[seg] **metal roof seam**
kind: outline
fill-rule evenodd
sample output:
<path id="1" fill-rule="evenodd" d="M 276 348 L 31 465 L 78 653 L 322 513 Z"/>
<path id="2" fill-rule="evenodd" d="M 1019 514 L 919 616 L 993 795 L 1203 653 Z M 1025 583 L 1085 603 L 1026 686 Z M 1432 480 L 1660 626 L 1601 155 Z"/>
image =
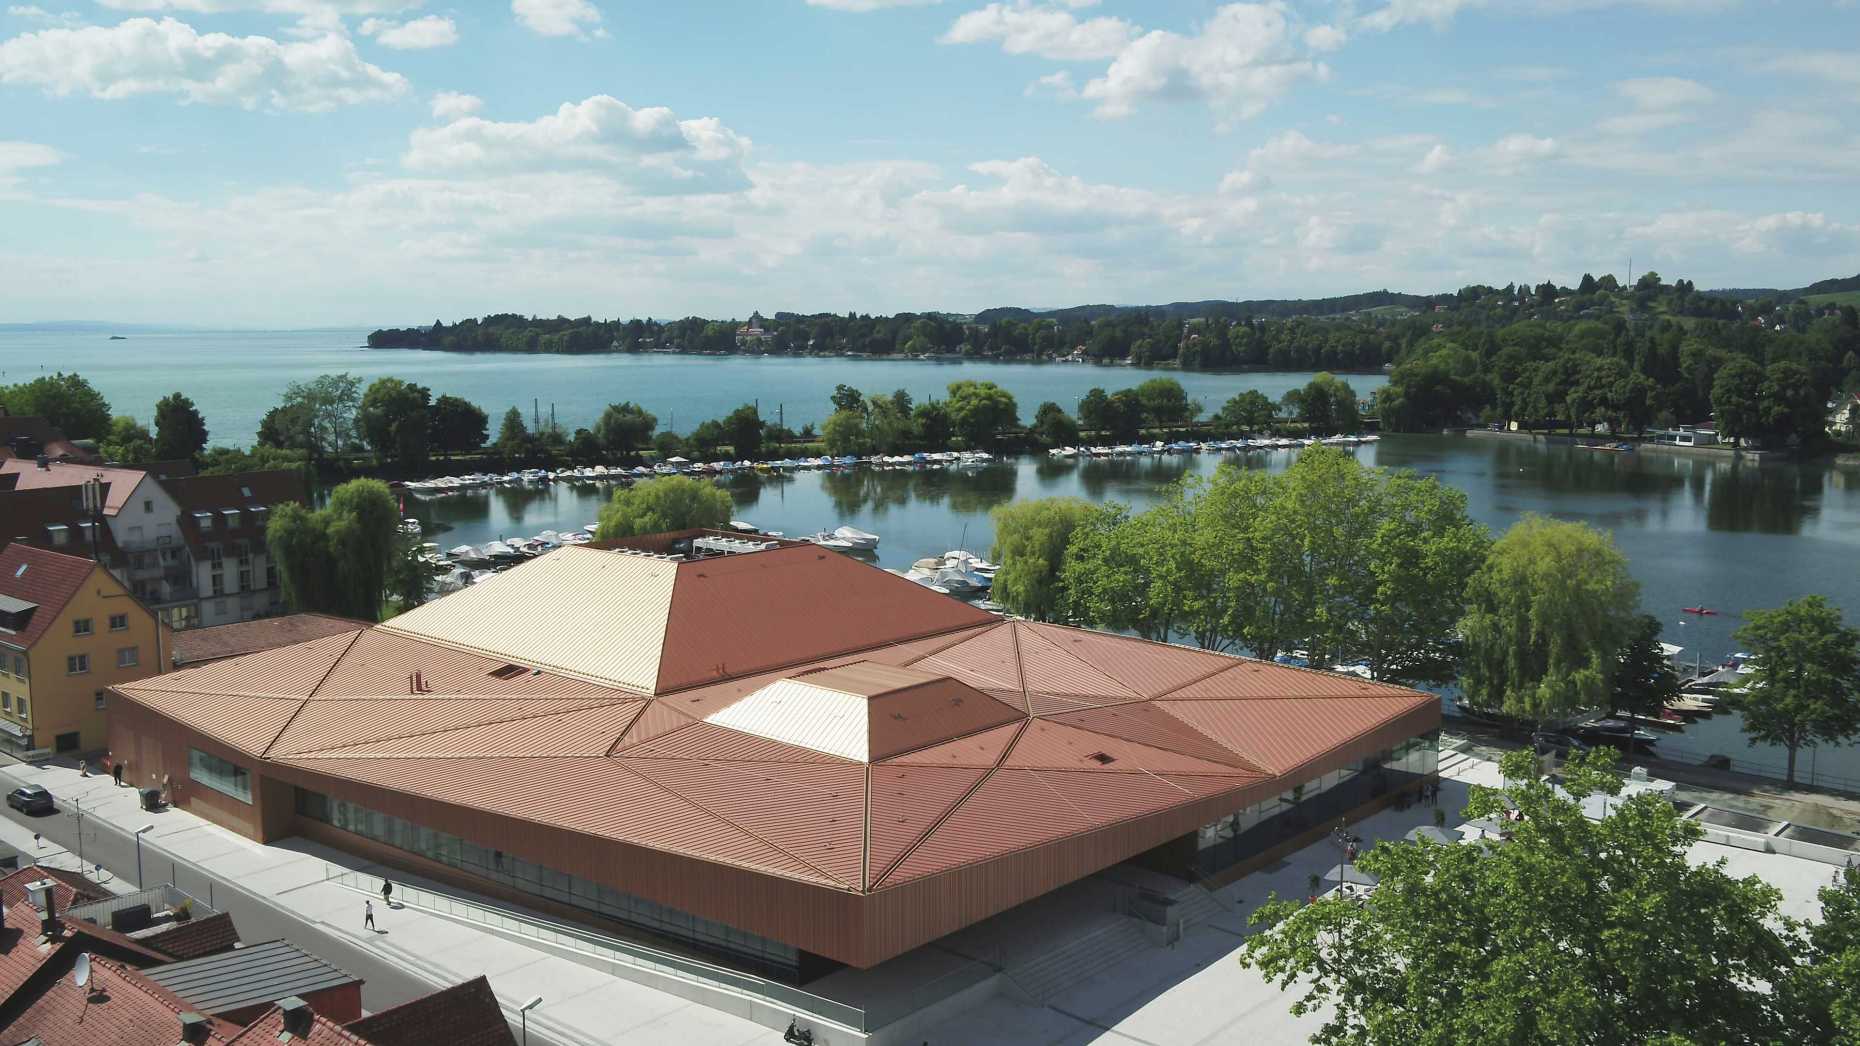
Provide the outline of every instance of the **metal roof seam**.
<path id="1" fill-rule="evenodd" d="M 507 663 L 516 663 L 508 653 L 429 635 L 397 629 L 387 622 L 374 627 L 387 634 Z M 542 669 L 554 675 L 644 697 L 655 697 L 655 692 L 616 679 L 606 678 L 538 660 L 526 658 L 533 667 Z"/>
<path id="2" fill-rule="evenodd" d="M 1266 768 L 1260 765 L 1253 756 L 1236 751 L 1233 747 L 1220 741 L 1178 716 L 1170 715 L 1171 719 L 1177 722 L 1221 751 L 1227 753 L 1240 764 L 1240 769 L 1264 772 Z M 1123 734 L 1112 733 L 1109 729 L 1101 729 L 1087 723 L 1066 719 L 1066 724 L 1077 729 L 1122 741 L 1140 744 L 1145 744 Z M 1149 705 L 1157 703 L 1150 701 L 1124 703 Z M 1160 709 L 1167 714 L 1168 709 Z"/>
<path id="3" fill-rule="evenodd" d="M 1319 759 L 1359 741 L 1361 737 L 1413 712 L 1413 706 L 1390 713 L 1375 721 L 1372 725 L 1352 736 L 1311 754 L 1300 765 L 1304 765 Z M 1261 764 L 1263 770 L 1274 776 L 1284 776 L 1297 767 L 1267 767 Z M 1309 699 L 1287 698 L 1249 699 L 1251 701 L 1269 703 L 1282 701 L 1303 703 Z M 1198 733 L 1205 733 L 1183 720 L 1168 708 L 1162 706 L 1160 710 L 1183 722 Z M 1235 753 L 1250 762 L 1258 762 L 1257 756 L 1241 753 Z M 1414 691 L 1419 695 L 1432 696 L 1420 691 Z M 1340 698 L 1336 700 L 1350 700 L 1350 698 Z M 1231 746 L 1220 746 L 1231 750 Z"/>
<path id="4" fill-rule="evenodd" d="M 982 726 L 966 732 L 928 741 L 924 744 L 885 755 L 874 763 L 881 764 L 895 763 L 901 758 L 944 745 L 953 743 L 998 729 L 1009 724 L 1005 723 L 996 723 Z"/>
<path id="5" fill-rule="evenodd" d="M 1046 646 L 1097 675 L 1113 683 L 1132 695 L 1131 700 L 1115 702 L 1122 704 L 1135 703 L 1146 699 L 1136 688 L 1128 685 L 1087 660 L 1070 651 L 1063 648 L 1045 636 L 1035 632 Z M 1016 628 L 1016 645 L 1017 657 L 1019 653 L 1018 633 L 1020 628 Z M 1138 642 L 1150 642 L 1136 637 L 1123 637 L 1134 639 Z M 1026 672 L 1023 664 L 1022 674 L 1024 686 Z M 1032 712 L 1030 700 L 1028 711 Z"/>
<path id="6" fill-rule="evenodd" d="M 1045 771 L 1029 771 L 1028 775 L 1041 787 L 1054 797 L 1070 808 L 1080 817 L 1088 822 L 1092 820 L 1092 814 L 1080 806 L 1070 798 L 1064 795 L 1052 787 L 1042 775 Z"/>
<path id="7" fill-rule="evenodd" d="M 309 697 L 298 699 L 298 706 L 265 744 L 258 753 L 261 758 L 268 758 L 272 748 L 276 746 L 283 734 L 302 712 L 305 705 L 309 704 Z"/>
<path id="8" fill-rule="evenodd" d="M 1227 655 L 1233 657 L 1235 663 L 1221 665 L 1204 674 L 1170 688 L 1148 699 L 1154 701 L 1166 700 L 1172 694 L 1204 682 L 1243 663 L 1257 659 L 1246 658 L 1235 655 Z"/>
<path id="9" fill-rule="evenodd" d="M 333 660 L 320 678 L 305 696 L 306 699 L 314 697 L 354 647 L 359 638 L 367 630 L 358 630 L 350 635 L 349 641 L 344 647 L 341 653 Z"/>
<path id="10" fill-rule="evenodd" d="M 364 747 L 390 741 L 437 735 L 486 726 L 503 725 L 569 715 L 595 708 L 628 704 L 645 704 L 637 698 L 621 698 L 608 700 L 592 700 L 585 704 L 574 708 L 554 708 L 546 711 L 460 726 L 451 725 L 348 742 L 321 748 L 306 749 L 289 754 L 300 755 L 322 752 L 335 752 L 343 749 Z M 450 701 L 477 700 L 513 702 L 521 703 L 524 698 L 502 698 L 469 696 L 451 697 L 433 694 L 433 699 Z M 370 699 L 345 699 L 321 702 L 325 705 L 346 701 L 370 702 Z M 529 700 L 555 700 L 545 698 Z"/>
<path id="11" fill-rule="evenodd" d="M 997 773 L 1032 720 L 1021 721 L 1012 742 L 1004 746 L 996 758 L 995 764 L 978 777 L 956 802 L 952 803 L 937 819 L 916 836 L 910 845 L 904 848 L 873 882 L 880 883 L 895 872 L 911 855 L 985 784 Z"/>
<path id="12" fill-rule="evenodd" d="M 660 782 L 619 760 L 611 760 L 619 767 L 655 788 L 659 789 L 771 849 L 814 871 L 824 879 L 832 883 L 847 886 L 843 880 L 756 832 L 677 790 Z M 848 886 L 850 892 L 863 892 L 862 884 Z"/>
<path id="13" fill-rule="evenodd" d="M 863 803 L 860 881 L 859 885 L 861 892 L 869 891 L 873 882 L 871 877 L 872 819 L 872 764 L 866 763 L 862 777 L 864 788 Z"/>
<path id="14" fill-rule="evenodd" d="M 920 633 L 891 638 L 881 642 L 850 647 L 824 654 L 805 657 L 748 671 L 714 677 L 686 685 L 654 692 L 654 696 L 668 696 L 713 685 L 731 680 L 784 672 L 805 666 L 820 666 L 821 662 L 842 658 L 858 659 L 858 655 L 961 632 L 976 629 L 976 625 L 971 623 L 944 629 L 934 629 Z"/>
<path id="15" fill-rule="evenodd" d="M 956 638 L 904 663 L 908 665 L 913 665 L 934 657 L 974 637 L 964 636 Z M 999 628 L 1009 627 L 1009 623 L 1005 621 L 967 626 L 967 630 L 972 631 L 976 637 Z M 870 649 L 874 650 L 908 646 L 912 640 L 889 640 Z M 920 639 L 914 642 L 924 641 Z"/>
<path id="16" fill-rule="evenodd" d="M 1019 629 L 1014 621 L 1005 624 L 1009 631 L 1009 637 L 1013 650 L 1016 672 L 1019 679 L 1023 709 L 1031 716 L 1033 712 L 1022 654 L 1020 643 Z M 1011 743 L 1003 753 L 1003 761 L 1010 750 L 1013 746 Z M 1018 742 L 1019 735 L 1014 739 Z"/>

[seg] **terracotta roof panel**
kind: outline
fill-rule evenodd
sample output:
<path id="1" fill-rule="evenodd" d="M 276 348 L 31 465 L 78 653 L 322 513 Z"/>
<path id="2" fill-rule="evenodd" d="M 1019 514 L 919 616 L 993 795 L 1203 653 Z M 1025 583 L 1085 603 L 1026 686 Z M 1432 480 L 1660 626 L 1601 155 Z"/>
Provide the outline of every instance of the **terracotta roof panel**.
<path id="1" fill-rule="evenodd" d="M 405 738 L 488 724 L 512 724 L 511 730 L 527 729 L 516 725 L 524 720 L 614 704 L 611 700 L 526 698 L 517 699 L 436 696 L 385 701 L 362 699 L 308 701 L 277 738 L 269 753 L 274 756 L 299 755 L 396 738 Z M 622 714 L 631 714 L 634 702 L 627 702 Z"/>
<path id="2" fill-rule="evenodd" d="M 204 694 L 143 688 L 117 687 L 123 699 L 132 701 L 192 727 L 199 732 L 229 746 L 254 756 L 262 756 L 305 702 L 300 698 L 245 697 L 221 694 Z"/>
<path id="3" fill-rule="evenodd" d="M 1372 682 L 1355 675 L 1296 668 L 1252 659 L 1240 659 L 1230 668 L 1163 695 L 1169 701 L 1400 696 L 1411 694 L 1406 688 Z"/>
<path id="4" fill-rule="evenodd" d="M 869 782 L 869 854 L 866 886 L 876 885 L 906 851 L 943 818 L 975 785 L 988 770 L 980 767 L 877 765 L 871 767 Z"/>
<path id="5" fill-rule="evenodd" d="M 1027 690 L 1060 695 L 1079 695 L 1091 698 L 1096 703 L 1140 700 L 1142 695 L 1054 642 L 1048 634 L 1033 630 L 1023 622 L 1014 622 L 1020 660 Z"/>
<path id="6" fill-rule="evenodd" d="M 342 633 L 325 638 L 207 663 L 118 687 L 126 692 L 139 690 L 276 697 L 306 697 L 323 680 L 359 633 Z"/>
<path id="7" fill-rule="evenodd" d="M 1021 720 L 1005 725 L 888 758 L 885 764 L 934 766 L 991 767 L 997 764 L 1022 727 Z"/>
<path id="8" fill-rule="evenodd" d="M 58 620 L 65 607 L 83 588 L 96 564 L 90 559 L 66 555 L 14 542 L 0 550 L 0 594 L 37 605 L 24 627 L 16 633 L 0 626 L 0 640 L 24 648 L 32 647 Z"/>
<path id="9" fill-rule="evenodd" d="M 603 685 L 539 669 L 536 665 L 473 653 L 375 628 L 361 633 L 313 696 L 317 698 L 415 696 L 411 689 L 416 672 L 427 694 L 498 697 L 574 697 L 635 699 L 640 695 L 625 689 Z"/>
<path id="10" fill-rule="evenodd" d="M 1145 703 L 1063 713 L 1050 717 L 1055 721 L 1076 727 L 1243 769 L 1260 769 L 1256 764 L 1224 744 L 1193 728 L 1190 724 L 1163 711 L 1151 703 Z"/>
<path id="11" fill-rule="evenodd" d="M 927 671 L 945 674 L 974 686 L 999 691 L 1019 692 L 1025 689 L 1016 649 L 1013 623 L 1003 623 L 968 634 L 960 641 L 914 663 L 914 667 Z"/>
<path id="12" fill-rule="evenodd" d="M 1016 626 L 1026 632 L 1033 632 L 1112 678 L 1135 693 L 1145 697 L 1155 697 L 1234 665 L 1236 659 L 1225 655 L 1178 645 L 1158 643 L 1130 637 L 1023 621 Z"/>
<path id="13" fill-rule="evenodd" d="M 1052 720 L 1033 720 L 1027 727 L 1002 765 L 1009 768 L 1123 772 L 1227 774 L 1256 778 L 1264 775 L 1236 767 L 1077 728 Z"/>
<path id="14" fill-rule="evenodd" d="M 176 665 L 209 661 L 267 650 L 344 633 L 351 633 L 370 627 L 369 622 L 314 613 L 297 613 L 207 627 L 187 629 L 175 633 L 173 641 L 173 658 Z"/>
<path id="15" fill-rule="evenodd" d="M 445 757 L 588 757 L 605 755 L 647 703 L 639 700 L 618 702 L 561 710 L 554 701 L 511 701 L 508 710 L 513 717 L 452 729 L 442 729 L 389 737 L 300 754 L 306 756 L 396 758 Z M 395 702 L 396 707 L 412 707 L 416 702 Z M 518 712 L 532 713 L 516 718 Z"/>
<path id="16" fill-rule="evenodd" d="M 1289 773 L 1311 760 L 1433 699 L 1431 695 L 1411 694 L 1406 696 L 1330 698 L 1268 701 L 1256 700 L 1158 702 L 1154 708 L 1183 721 L 1275 774 Z"/>

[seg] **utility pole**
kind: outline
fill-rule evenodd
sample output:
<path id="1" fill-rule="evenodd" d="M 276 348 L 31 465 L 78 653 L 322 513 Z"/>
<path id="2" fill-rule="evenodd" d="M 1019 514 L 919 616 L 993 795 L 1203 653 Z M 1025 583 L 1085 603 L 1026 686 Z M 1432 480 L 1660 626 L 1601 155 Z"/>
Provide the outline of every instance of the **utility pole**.
<path id="1" fill-rule="evenodd" d="M 97 531 L 101 523 L 103 505 L 103 484 L 99 478 L 93 477 L 82 485 L 82 503 L 83 509 L 90 522 L 90 543 L 94 562 L 101 562 L 97 536 Z"/>

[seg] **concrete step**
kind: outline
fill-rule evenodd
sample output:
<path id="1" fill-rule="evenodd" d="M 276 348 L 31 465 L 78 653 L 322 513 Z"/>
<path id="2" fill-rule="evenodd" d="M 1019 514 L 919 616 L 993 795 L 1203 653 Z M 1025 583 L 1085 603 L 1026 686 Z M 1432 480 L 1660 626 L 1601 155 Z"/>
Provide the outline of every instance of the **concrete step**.
<path id="1" fill-rule="evenodd" d="M 1036 959 L 1005 971 L 1008 977 L 1036 1002 L 1042 1003 L 1067 988 L 1080 983 L 1153 946 L 1145 926 L 1138 920 L 1120 917 L 1100 928 Z"/>
<path id="2" fill-rule="evenodd" d="M 1209 891 L 1200 885 L 1192 885 L 1176 894 L 1171 909 L 1171 916 L 1179 920 L 1181 928 L 1185 930 L 1229 913 L 1229 909 Z"/>

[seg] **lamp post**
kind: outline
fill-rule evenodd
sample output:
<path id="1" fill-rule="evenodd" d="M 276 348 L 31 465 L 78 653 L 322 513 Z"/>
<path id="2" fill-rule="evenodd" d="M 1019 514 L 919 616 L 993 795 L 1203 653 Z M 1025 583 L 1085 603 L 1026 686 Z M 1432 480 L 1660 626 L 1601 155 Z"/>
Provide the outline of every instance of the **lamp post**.
<path id="1" fill-rule="evenodd" d="M 522 1021 L 522 1046 L 527 1046 L 527 1013 L 532 1009 L 540 1005 L 543 1000 L 541 996 L 536 996 L 523 1003 L 519 1010 Z"/>
<path id="2" fill-rule="evenodd" d="M 134 829 L 133 836 L 135 844 L 137 873 L 136 884 L 139 890 L 145 888 L 143 877 L 143 871 L 141 845 L 141 836 L 156 827 L 153 823 Z"/>

